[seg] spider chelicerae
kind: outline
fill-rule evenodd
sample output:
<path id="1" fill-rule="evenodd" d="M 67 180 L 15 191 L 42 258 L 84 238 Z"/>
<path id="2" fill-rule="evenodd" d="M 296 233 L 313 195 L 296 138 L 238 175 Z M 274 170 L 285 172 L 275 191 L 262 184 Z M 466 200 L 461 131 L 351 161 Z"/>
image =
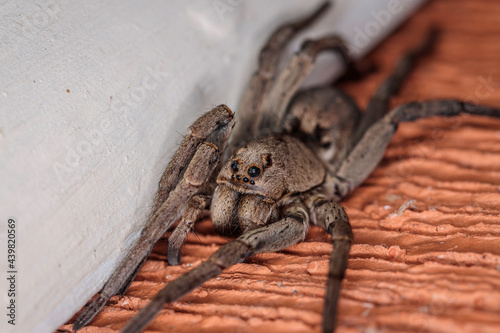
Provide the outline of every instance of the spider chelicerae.
<path id="1" fill-rule="evenodd" d="M 208 207 L 216 231 L 224 235 L 238 237 L 220 248 L 206 261 L 167 285 L 124 327 L 123 332 L 138 332 L 162 309 L 164 303 L 174 301 L 230 266 L 258 253 L 279 251 L 303 240 L 310 224 L 318 225 L 332 235 L 333 249 L 330 262 L 324 309 L 323 332 L 334 331 L 340 285 L 343 278 L 353 237 L 348 217 L 339 202 L 364 181 L 380 161 L 399 123 L 431 116 L 453 116 L 463 113 L 500 117 L 500 110 L 454 100 L 439 100 L 404 104 L 388 112 L 390 97 L 394 95 L 419 57 L 430 49 L 436 38 L 436 32 L 432 31 L 423 43 L 405 55 L 392 74 L 377 90 L 363 114 L 349 96 L 331 87 L 319 87 L 298 91 L 302 82 L 312 69 L 317 55 L 325 51 L 339 52 L 351 67 L 344 42 L 336 36 L 307 41 L 282 70 L 277 69 L 281 51 L 296 34 L 316 20 L 328 8 L 326 3 L 309 16 L 281 27 L 272 34 L 260 52 L 259 66 L 249 84 L 238 109 L 238 120 L 235 125 L 233 112 L 225 105 L 216 106 L 194 123 L 162 176 L 150 218 L 138 241 L 106 284 L 100 294 L 80 315 L 74 324 L 75 331 L 87 324 L 112 296 L 124 293 L 156 242 L 175 221 L 180 221 L 168 240 L 168 262 L 173 265 L 180 263 L 180 249 L 193 225 Z"/>

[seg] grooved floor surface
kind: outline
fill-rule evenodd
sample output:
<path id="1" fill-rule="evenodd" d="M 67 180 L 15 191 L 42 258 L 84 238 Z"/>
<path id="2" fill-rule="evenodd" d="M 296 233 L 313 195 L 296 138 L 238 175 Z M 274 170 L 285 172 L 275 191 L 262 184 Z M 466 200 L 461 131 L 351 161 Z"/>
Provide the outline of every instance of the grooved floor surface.
<path id="1" fill-rule="evenodd" d="M 500 121 L 481 117 L 464 116 L 446 120 L 434 118 L 401 125 L 379 167 L 344 203 L 354 229 L 355 239 L 340 302 L 337 332 L 500 332 Z M 309 232 L 307 240 L 280 253 L 262 254 L 236 265 L 173 304 L 165 306 L 162 312 L 148 327 L 146 332 L 319 332 L 328 260 L 332 248 L 328 236 L 315 226 Z M 370 95 L 387 75 L 402 52 L 418 42 L 432 23 L 444 30 L 435 52 L 420 62 L 394 101 L 394 105 L 410 101 L 453 97 L 500 107 L 500 2 L 493 0 L 470 1 L 441 0 L 429 2 L 367 58 L 379 65 L 379 70 L 362 81 L 341 84 L 364 107 Z M 182 266 L 170 267 L 166 262 L 166 237 L 156 245 L 154 251 L 124 297 L 115 297 L 82 333 L 118 331 L 165 284 L 199 264 L 227 240 L 215 234 L 208 220 L 198 224 L 183 248 Z M 64 324 L 59 331 L 67 331 L 72 326 Z"/>

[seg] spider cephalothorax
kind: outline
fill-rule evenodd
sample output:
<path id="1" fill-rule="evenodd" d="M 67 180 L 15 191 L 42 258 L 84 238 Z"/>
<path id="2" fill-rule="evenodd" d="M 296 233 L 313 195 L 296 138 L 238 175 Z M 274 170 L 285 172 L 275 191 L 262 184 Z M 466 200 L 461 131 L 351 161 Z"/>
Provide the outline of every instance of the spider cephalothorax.
<path id="1" fill-rule="evenodd" d="M 230 162 L 226 163 L 219 174 L 217 180 L 218 184 L 224 183 L 239 192 L 256 194 L 277 201 L 285 195 L 306 191 L 321 184 L 325 177 L 325 169 L 322 163 L 306 145 L 295 138 L 285 135 L 273 136 L 263 137 L 251 142 L 245 147 L 238 150 Z M 291 163 L 297 156 L 301 156 L 300 163 Z"/>
<path id="2" fill-rule="evenodd" d="M 322 184 L 324 180 L 326 172 L 322 163 L 310 149 L 302 142 L 290 136 L 282 135 L 278 136 L 266 136 L 250 142 L 246 147 L 240 148 L 230 160 L 222 168 L 217 178 L 217 187 L 214 192 L 211 209 L 211 215 L 216 231 L 224 235 L 230 235 L 234 236 L 266 224 L 275 222 L 281 215 L 279 210 L 290 197 L 296 194 L 308 191 Z M 302 156 L 299 163 L 293 163 L 298 155 Z"/>
<path id="3" fill-rule="evenodd" d="M 316 19 L 329 5 L 325 4 L 314 13 L 302 20 L 284 25 L 271 36 L 261 51 L 258 68 L 251 81 L 239 107 L 239 122 L 234 126 L 233 112 L 224 105 L 217 106 L 195 122 L 161 178 L 152 214 L 138 241 L 107 283 L 100 294 L 80 315 L 74 325 L 75 330 L 86 325 L 113 295 L 124 292 L 156 242 L 175 221 L 180 220 L 168 241 L 168 262 L 173 265 L 180 263 L 180 249 L 186 236 L 205 209 L 209 208 L 215 229 L 220 233 L 240 237 L 225 244 L 203 263 L 166 286 L 124 328 L 123 332 L 137 332 L 151 320 L 166 302 L 172 302 L 229 267 L 254 254 L 282 250 L 303 240 L 311 222 L 332 235 L 333 249 L 330 261 L 323 317 L 323 332 L 331 332 L 334 328 L 340 287 L 347 265 L 347 260 L 353 237 L 347 213 L 338 202 L 364 181 L 379 162 L 399 123 L 429 116 L 453 116 L 463 113 L 500 117 L 500 110 L 455 100 L 441 100 L 404 104 L 388 112 L 389 98 L 395 94 L 417 59 L 432 46 L 437 32 L 432 31 L 424 43 L 407 54 L 375 94 L 362 116 L 352 99 L 331 87 L 314 88 L 297 93 L 302 81 L 311 71 L 317 54 L 325 50 L 341 52 L 345 56 L 345 47 L 339 37 L 331 36 L 306 42 L 283 70 L 278 69 L 279 52 L 295 34 Z"/>

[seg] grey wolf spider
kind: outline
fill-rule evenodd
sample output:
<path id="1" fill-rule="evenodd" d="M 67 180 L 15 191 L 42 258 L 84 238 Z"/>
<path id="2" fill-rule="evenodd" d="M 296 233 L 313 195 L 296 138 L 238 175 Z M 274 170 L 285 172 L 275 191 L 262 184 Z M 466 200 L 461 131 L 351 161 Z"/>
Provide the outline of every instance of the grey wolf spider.
<path id="1" fill-rule="evenodd" d="M 138 332 L 161 310 L 165 302 L 172 302 L 220 273 L 224 269 L 258 253 L 280 251 L 303 240 L 310 224 L 318 225 L 332 235 L 333 249 L 330 262 L 323 318 L 323 332 L 334 331 L 340 285 L 343 278 L 353 237 L 348 217 L 339 202 L 364 181 L 380 161 L 399 123 L 431 116 L 453 116 L 463 113 L 500 117 L 500 110 L 454 100 L 439 100 L 404 104 L 386 113 L 390 97 L 394 95 L 419 57 L 433 45 L 436 34 L 433 30 L 424 43 L 407 54 L 373 96 L 365 112 L 361 113 L 351 98 L 331 87 L 320 87 L 298 92 L 302 80 L 312 71 L 316 55 L 327 50 L 339 52 L 347 59 L 345 46 L 338 37 L 332 36 L 305 42 L 283 70 L 277 70 L 280 52 L 291 38 L 314 21 L 329 6 L 325 4 L 304 19 L 284 25 L 275 31 L 261 50 L 258 69 L 252 78 L 240 104 L 238 121 L 235 125 L 233 112 L 224 105 L 217 106 L 194 123 L 162 176 L 150 218 L 139 239 L 104 287 L 101 293 L 80 315 L 74 323 L 75 330 L 85 326 L 100 310 L 112 296 L 125 292 L 157 241 L 175 221 L 181 220 L 168 240 L 168 262 L 173 265 L 179 264 L 181 247 L 188 233 L 205 209 L 209 208 L 215 230 L 224 235 L 239 237 L 223 246 L 206 261 L 167 285 L 123 328 L 123 332 Z"/>

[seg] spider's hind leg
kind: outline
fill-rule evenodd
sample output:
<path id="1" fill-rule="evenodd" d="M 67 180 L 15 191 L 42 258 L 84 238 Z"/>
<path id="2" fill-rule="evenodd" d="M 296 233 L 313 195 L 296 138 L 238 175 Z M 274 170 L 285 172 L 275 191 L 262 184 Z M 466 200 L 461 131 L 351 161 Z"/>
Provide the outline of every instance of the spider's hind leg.
<path id="1" fill-rule="evenodd" d="M 327 181 L 327 186 L 333 189 L 337 196 L 341 198 L 345 196 L 364 181 L 375 168 L 383 157 L 386 148 L 393 136 L 400 122 L 405 122 L 427 117 L 436 116 L 450 117 L 465 114 L 479 115 L 500 118 L 500 109 L 496 108 L 478 105 L 457 100 L 433 100 L 435 101 L 412 102 L 398 106 L 370 127 L 368 129 L 343 162 L 335 173 L 331 175 Z"/>
<path id="2" fill-rule="evenodd" d="M 367 107 L 355 129 L 348 143 L 343 146 L 331 164 L 331 169 L 336 170 L 345 159 L 349 153 L 360 140 L 369 127 L 384 116 L 388 110 L 391 97 L 398 93 L 403 83 L 417 63 L 417 61 L 430 52 L 433 48 L 439 35 L 439 31 L 432 28 L 422 42 L 413 49 L 407 52 L 398 63 L 391 74 L 379 87 L 370 100 Z"/>
<path id="3" fill-rule="evenodd" d="M 383 157 L 386 148 L 393 136 L 399 123 L 432 116 L 454 116 L 464 113 L 496 117 L 500 117 L 500 109 L 476 105 L 456 100 L 442 100 L 408 103 L 395 108 L 384 116 L 389 104 L 390 97 L 398 92 L 399 88 L 419 58 L 430 50 L 434 44 L 438 34 L 437 30 L 431 30 L 423 43 L 406 54 L 398 64 L 392 74 L 384 81 L 370 101 L 368 107 L 355 131 L 351 140 L 337 155 L 331 166 L 331 172 L 325 184 L 333 191 L 339 201 L 355 188 L 362 183 L 375 168 Z"/>

